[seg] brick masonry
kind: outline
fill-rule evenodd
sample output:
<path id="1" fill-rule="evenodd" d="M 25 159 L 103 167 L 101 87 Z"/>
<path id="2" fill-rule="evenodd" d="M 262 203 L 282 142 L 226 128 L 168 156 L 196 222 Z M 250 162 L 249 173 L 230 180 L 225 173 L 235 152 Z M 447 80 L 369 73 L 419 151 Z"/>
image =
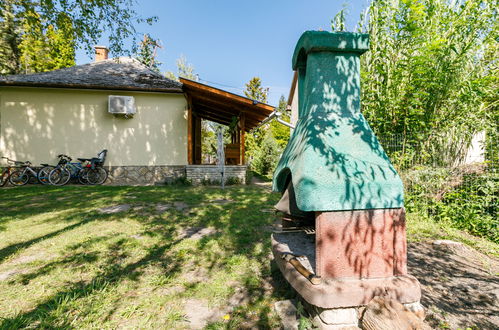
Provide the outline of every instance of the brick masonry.
<path id="1" fill-rule="evenodd" d="M 174 182 L 176 178 L 187 177 L 194 185 L 198 185 L 204 182 L 220 182 L 220 171 L 218 166 L 210 165 L 173 165 L 171 166 L 116 166 L 106 167 L 109 172 L 109 177 L 105 184 L 110 185 L 149 185 L 169 183 Z M 247 166 L 232 166 L 225 166 L 225 178 L 236 178 L 241 183 L 245 183 Z"/>

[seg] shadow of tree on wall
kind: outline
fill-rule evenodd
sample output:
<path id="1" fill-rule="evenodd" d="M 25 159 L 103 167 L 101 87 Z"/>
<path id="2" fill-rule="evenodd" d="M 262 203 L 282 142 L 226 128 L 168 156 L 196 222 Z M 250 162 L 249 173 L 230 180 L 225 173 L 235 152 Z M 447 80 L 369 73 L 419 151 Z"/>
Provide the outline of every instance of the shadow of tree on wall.
<path id="1" fill-rule="evenodd" d="M 58 154 L 64 153 L 74 157 L 93 157 L 104 148 L 109 150 L 107 165 L 184 165 L 187 160 L 187 121 L 185 117 L 185 101 L 182 94 L 149 94 L 129 92 L 43 89 L 21 89 L 13 88 L 2 91 L 0 146 L 0 153 L 11 158 L 31 161 L 36 165 L 43 162 L 56 163 Z M 109 94 L 132 95 L 136 98 L 137 114 L 132 118 L 127 119 L 108 113 L 107 98 Z"/>

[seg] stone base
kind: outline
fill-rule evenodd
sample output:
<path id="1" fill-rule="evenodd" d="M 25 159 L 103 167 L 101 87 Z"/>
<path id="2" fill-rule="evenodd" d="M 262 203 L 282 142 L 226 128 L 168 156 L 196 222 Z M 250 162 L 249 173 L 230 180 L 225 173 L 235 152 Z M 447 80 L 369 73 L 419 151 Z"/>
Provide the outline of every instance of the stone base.
<path id="1" fill-rule="evenodd" d="M 104 183 L 107 185 L 150 185 L 172 183 L 178 178 L 185 177 L 191 181 L 193 185 L 208 184 L 220 184 L 220 174 L 217 166 L 209 165 L 167 165 L 163 166 L 106 166 L 109 173 L 108 180 Z M 230 183 L 234 184 L 238 183 L 245 184 L 247 166 L 229 165 L 225 167 L 225 177 L 226 183 Z"/>
<path id="2" fill-rule="evenodd" d="M 307 235 L 304 233 L 286 233 L 272 235 L 272 249 L 276 262 L 285 278 L 304 300 L 314 306 L 327 309 L 363 306 L 367 304 L 376 296 L 382 296 L 395 299 L 403 304 L 415 303 L 420 301 L 421 293 L 419 283 L 416 278 L 410 275 L 403 275 L 378 278 L 353 278 L 323 279 L 321 284 L 314 285 L 306 278 L 296 270 L 294 266 L 287 262 L 281 257 L 283 253 L 292 253 L 298 255 L 305 255 L 305 259 L 313 259 L 308 254 L 314 253 L 314 248 L 307 249 L 301 244 L 303 250 L 297 251 L 293 248 L 293 242 L 298 241 L 296 235 L 302 235 Z M 315 273 L 313 263 L 305 261 L 301 262 L 313 273 Z M 304 238 L 300 242 L 313 241 L 309 238 Z M 291 239 L 286 240 L 287 235 L 295 235 Z"/>
<path id="3" fill-rule="evenodd" d="M 361 306 L 345 308 L 326 309 L 311 305 L 305 301 L 303 301 L 303 305 L 309 314 L 315 326 L 322 330 L 334 330 L 338 329 L 345 330 L 362 329 L 363 315 L 366 308 L 365 306 Z M 421 323 L 424 319 L 424 310 L 422 305 L 418 302 L 407 304 L 403 304 L 406 310 L 413 313 L 418 318 Z"/>

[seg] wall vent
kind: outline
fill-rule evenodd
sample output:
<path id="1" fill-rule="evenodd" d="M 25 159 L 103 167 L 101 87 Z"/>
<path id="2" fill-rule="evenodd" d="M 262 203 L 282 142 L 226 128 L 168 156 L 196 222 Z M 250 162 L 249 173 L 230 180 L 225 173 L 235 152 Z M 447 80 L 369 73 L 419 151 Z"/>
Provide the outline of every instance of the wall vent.
<path id="1" fill-rule="evenodd" d="M 108 112 L 112 114 L 121 115 L 125 115 L 125 117 L 132 117 L 136 112 L 135 101 L 133 96 L 125 96 L 109 95 L 108 100 Z"/>

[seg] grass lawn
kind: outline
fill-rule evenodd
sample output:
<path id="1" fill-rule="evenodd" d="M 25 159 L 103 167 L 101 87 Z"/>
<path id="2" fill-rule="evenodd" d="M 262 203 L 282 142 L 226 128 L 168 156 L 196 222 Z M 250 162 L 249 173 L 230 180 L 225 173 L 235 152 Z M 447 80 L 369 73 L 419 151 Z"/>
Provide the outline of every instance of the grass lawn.
<path id="1" fill-rule="evenodd" d="M 209 319 L 211 328 L 255 326 L 264 327 L 278 327 L 279 320 L 272 307 L 275 301 L 288 298 L 290 291 L 270 262 L 270 226 L 274 221 L 274 216 L 270 209 L 279 197 L 259 187 L 235 186 L 225 189 L 202 187 L 92 187 L 78 186 L 56 187 L 29 186 L 0 190 L 0 328 L 36 327 L 79 328 L 112 328 L 119 327 L 158 328 L 187 328 L 202 324 L 202 319 Z M 99 212 L 99 208 L 129 204 L 129 211 L 106 214 Z"/>
<path id="2" fill-rule="evenodd" d="M 264 188 L 252 186 L 232 186 L 224 190 L 210 187 L 132 187 L 78 186 L 58 187 L 28 186 L 0 190 L 0 329 L 27 327 L 54 328 L 185 328 L 206 326 L 210 328 L 279 328 L 279 320 L 273 309 L 274 302 L 295 296 L 270 259 L 270 232 L 274 217 L 271 208 L 280 197 Z M 497 245 L 462 233 L 443 224 L 437 224 L 428 219 L 408 214 L 408 240 L 413 241 L 446 238 L 462 241 L 487 253 L 498 255 Z M 99 209 L 126 204 L 128 211 L 102 213 Z"/>

